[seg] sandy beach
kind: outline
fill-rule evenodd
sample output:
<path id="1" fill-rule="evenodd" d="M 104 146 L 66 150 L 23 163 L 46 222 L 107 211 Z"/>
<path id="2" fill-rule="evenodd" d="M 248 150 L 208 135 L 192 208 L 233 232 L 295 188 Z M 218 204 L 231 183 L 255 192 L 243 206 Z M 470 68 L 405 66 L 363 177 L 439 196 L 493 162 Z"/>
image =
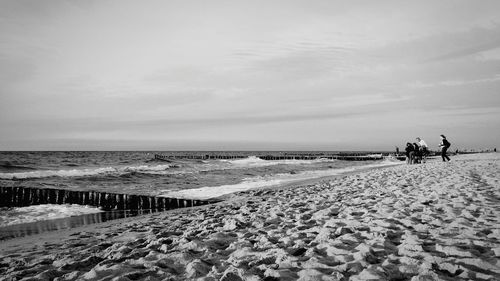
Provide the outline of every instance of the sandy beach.
<path id="1" fill-rule="evenodd" d="M 227 201 L 212 205 L 118 220 L 79 228 L 4 241 L 0 242 L 0 280 L 453 280 L 500 280 L 500 154 L 472 154 L 452 157 L 452 162 L 444 163 L 437 158 L 421 165 L 404 165 L 358 172 L 302 186 L 248 191 L 230 196 Z"/>

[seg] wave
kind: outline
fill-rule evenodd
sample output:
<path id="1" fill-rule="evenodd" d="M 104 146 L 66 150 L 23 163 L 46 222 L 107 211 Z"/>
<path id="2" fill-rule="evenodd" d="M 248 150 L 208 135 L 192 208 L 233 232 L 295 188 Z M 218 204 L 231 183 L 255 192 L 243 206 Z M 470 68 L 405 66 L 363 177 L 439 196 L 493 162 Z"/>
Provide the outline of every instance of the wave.
<path id="1" fill-rule="evenodd" d="M 24 171 L 35 170 L 37 169 L 32 167 L 20 165 L 16 165 L 9 162 L 1 162 L 0 165 L 0 171 Z"/>
<path id="2" fill-rule="evenodd" d="M 178 190 L 174 191 L 168 190 L 164 190 L 159 196 L 192 199 L 207 199 L 214 198 L 233 193 L 259 188 L 276 186 L 300 181 L 320 178 L 325 177 L 334 176 L 346 173 L 367 169 L 381 167 L 393 166 L 402 164 L 399 160 L 398 162 L 388 161 L 382 161 L 375 164 L 371 164 L 359 166 L 324 170 L 307 171 L 296 173 L 286 173 L 264 176 L 260 176 L 249 178 L 245 178 L 241 183 L 229 185 L 215 186 L 210 186 L 192 189 Z"/>
<path id="3" fill-rule="evenodd" d="M 76 205 L 71 205 L 67 204 L 63 205 L 47 204 L 42 205 L 35 205 L 31 206 L 2 209 L 0 217 L 0 227 L 5 226 L 32 222 L 45 220 L 49 220 L 61 218 L 102 212 L 103 211 L 95 207 Z"/>
<path id="4" fill-rule="evenodd" d="M 325 162 L 332 162 L 337 160 L 320 159 L 312 160 L 263 160 L 254 156 L 242 159 L 231 160 L 201 161 L 198 163 L 186 163 L 182 164 L 178 163 L 159 164 L 155 165 L 151 163 L 144 165 L 114 167 L 80 168 L 74 163 L 68 163 L 65 167 L 72 167 L 67 169 L 53 170 L 37 170 L 34 168 L 19 166 L 15 166 L 7 164 L 0 167 L 7 166 L 7 170 L 0 170 L 0 179 L 16 180 L 21 179 L 29 179 L 55 177 L 77 177 L 98 176 L 102 175 L 109 176 L 119 176 L 139 173 L 153 175 L 178 174 L 207 172 L 211 171 L 247 168 L 254 168 L 278 165 L 304 165 Z"/>
<path id="5" fill-rule="evenodd" d="M 294 165 L 298 166 L 303 165 L 308 165 L 322 163 L 332 163 L 339 160 L 333 160 L 324 158 L 312 160 L 264 160 L 254 156 L 241 159 L 229 160 L 222 159 L 212 160 L 188 160 L 183 166 L 184 169 L 180 170 L 171 170 L 145 171 L 144 173 L 157 175 L 174 174 L 180 174 L 201 173 L 221 171 L 248 169 L 273 166 L 282 165 Z"/>
<path id="6" fill-rule="evenodd" d="M 305 165 L 318 163 L 333 162 L 338 161 L 336 160 L 328 159 L 324 158 L 320 158 L 312 160 L 264 160 L 255 156 L 251 156 L 243 159 L 229 160 L 220 160 L 229 163 L 236 166 L 245 167 L 260 167 L 276 165 Z"/>
<path id="7" fill-rule="evenodd" d="M 132 172 L 141 173 L 146 173 L 162 171 L 172 168 L 179 167 L 178 165 L 156 165 L 152 166 L 144 165 L 138 166 L 112 167 L 87 168 L 83 169 L 74 169 L 52 170 L 40 170 L 25 172 L 4 173 L 0 173 L 0 179 L 6 179 L 10 180 L 23 179 L 41 178 L 54 177 L 79 177 L 103 175 L 120 175 Z"/>

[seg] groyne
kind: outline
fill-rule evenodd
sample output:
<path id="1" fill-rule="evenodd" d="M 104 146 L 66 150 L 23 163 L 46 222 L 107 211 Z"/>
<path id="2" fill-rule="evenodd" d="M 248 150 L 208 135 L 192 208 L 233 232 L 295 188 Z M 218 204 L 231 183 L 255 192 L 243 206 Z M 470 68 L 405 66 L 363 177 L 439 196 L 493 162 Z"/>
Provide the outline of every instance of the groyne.
<path id="1" fill-rule="evenodd" d="M 374 154 L 366 155 L 362 154 L 350 155 L 308 155 L 301 154 L 297 155 L 258 155 L 254 157 L 264 160 L 313 160 L 322 159 L 335 160 L 358 161 L 381 160 L 385 157 L 381 154 Z M 248 158 L 248 155 L 214 155 L 210 154 L 200 155 L 169 155 L 155 154 L 153 159 L 166 161 L 170 160 L 179 159 L 185 159 L 208 160 L 224 160 L 239 159 Z"/>
<path id="2" fill-rule="evenodd" d="M 46 188 L 35 188 L 16 186 L 0 186 L 0 207 L 19 207 L 44 204 L 73 204 L 86 205 L 98 207 L 104 210 L 140 210 L 161 211 L 180 208 L 199 206 L 217 202 L 217 201 L 172 198 L 141 195 L 125 194 L 110 193 L 94 191 L 80 191 Z"/>

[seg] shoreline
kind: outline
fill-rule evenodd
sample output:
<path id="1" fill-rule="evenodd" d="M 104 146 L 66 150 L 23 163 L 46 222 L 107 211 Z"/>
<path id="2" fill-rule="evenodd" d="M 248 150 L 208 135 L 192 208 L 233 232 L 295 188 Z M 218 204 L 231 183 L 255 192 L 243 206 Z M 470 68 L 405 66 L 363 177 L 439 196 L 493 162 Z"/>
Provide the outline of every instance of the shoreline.
<path id="1" fill-rule="evenodd" d="M 225 201 L 242 196 L 246 196 L 248 193 L 257 192 L 261 191 L 261 192 L 296 188 L 313 186 L 314 185 L 319 184 L 325 181 L 332 180 L 358 173 L 367 172 L 373 170 L 382 169 L 405 164 L 395 162 L 394 164 L 385 166 L 380 166 L 364 167 L 360 166 L 361 168 L 348 171 L 333 175 L 323 176 L 315 178 L 299 180 L 295 182 L 286 183 L 270 186 L 261 187 L 233 193 L 220 196 L 211 199 L 217 200 L 221 200 Z"/>
<path id="2" fill-rule="evenodd" d="M 423 280 L 492 280 L 500 278 L 500 217 L 499 154 L 487 154 L 456 156 L 449 164 L 432 161 L 422 165 L 400 166 L 359 171 L 327 179 L 314 179 L 305 184 L 240 192 L 220 203 L 117 220 L 84 227 L 7 240 L 0 242 L 0 273 L 4 278 L 33 277 L 40 280 L 59 278 L 56 280 L 97 280 L 108 277 L 115 277 L 119 280 L 142 278 L 180 280 L 202 278 L 199 280 L 260 280 L 266 278 L 280 278 L 284 280 L 310 279 L 339 280 L 392 279 Z"/>
<path id="3" fill-rule="evenodd" d="M 287 187 L 297 187 L 314 183 L 332 178 L 336 178 L 340 176 L 376 169 L 390 167 L 404 164 L 404 162 L 395 159 L 394 162 L 388 162 L 386 163 L 380 162 L 376 164 L 371 164 L 356 166 L 341 168 L 336 168 L 329 170 L 320 170 L 316 171 L 325 173 L 329 172 L 332 174 L 326 175 L 319 175 L 314 177 L 299 179 L 285 179 L 283 183 L 261 186 L 263 187 L 252 187 L 239 191 L 232 191 L 224 193 L 218 196 L 204 196 L 200 195 L 196 196 L 182 196 L 186 191 L 193 190 L 197 191 L 199 195 L 210 190 L 215 190 L 222 187 L 220 186 L 206 187 L 182 190 L 163 194 L 159 196 L 173 196 L 185 199 L 202 200 L 226 200 L 238 194 L 243 194 L 249 191 L 273 189 L 279 189 Z M 235 187 L 240 185 L 241 183 L 238 184 L 222 186 L 223 187 Z"/>
<path id="4" fill-rule="evenodd" d="M 0 227 L 0 241 L 17 238 L 25 236 L 38 235 L 45 232 L 57 231 L 79 227 L 85 227 L 85 226 L 110 220 L 114 220 L 129 217 L 141 216 L 151 213 L 170 211 L 168 210 L 129 210 L 114 209 L 110 210 L 104 210 L 87 215 L 60 217 L 48 220 L 35 220 L 20 224 L 6 225 Z M 212 202 L 227 201 L 242 196 L 251 191 L 287 189 L 313 185 L 323 181 L 373 169 L 377 169 L 400 165 L 404 163 L 396 161 L 393 162 L 370 164 L 339 169 L 333 169 L 334 174 L 312 178 L 293 180 L 288 182 L 255 188 L 223 194 L 219 196 L 207 198 L 193 197 L 180 198 L 177 200 L 207 200 Z M 56 208 L 60 205 L 62 209 L 66 204 L 54 205 Z M 27 208 L 34 206 L 44 206 L 42 205 L 28 205 Z M 97 206 L 86 206 L 93 207 L 97 208 Z M 218 187 L 212 187 L 214 190 Z"/>

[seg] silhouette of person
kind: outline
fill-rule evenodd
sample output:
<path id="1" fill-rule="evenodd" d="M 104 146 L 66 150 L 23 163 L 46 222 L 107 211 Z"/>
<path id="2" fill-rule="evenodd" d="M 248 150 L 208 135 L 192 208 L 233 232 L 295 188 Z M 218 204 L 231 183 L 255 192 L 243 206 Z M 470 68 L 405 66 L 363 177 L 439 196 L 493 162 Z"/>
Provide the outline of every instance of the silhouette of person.
<path id="1" fill-rule="evenodd" d="M 447 154 L 447 151 L 448 149 L 451 145 L 444 135 L 440 135 L 441 141 L 441 142 L 439 145 L 441 149 L 441 155 L 443 162 L 450 161 L 451 161 Z"/>

